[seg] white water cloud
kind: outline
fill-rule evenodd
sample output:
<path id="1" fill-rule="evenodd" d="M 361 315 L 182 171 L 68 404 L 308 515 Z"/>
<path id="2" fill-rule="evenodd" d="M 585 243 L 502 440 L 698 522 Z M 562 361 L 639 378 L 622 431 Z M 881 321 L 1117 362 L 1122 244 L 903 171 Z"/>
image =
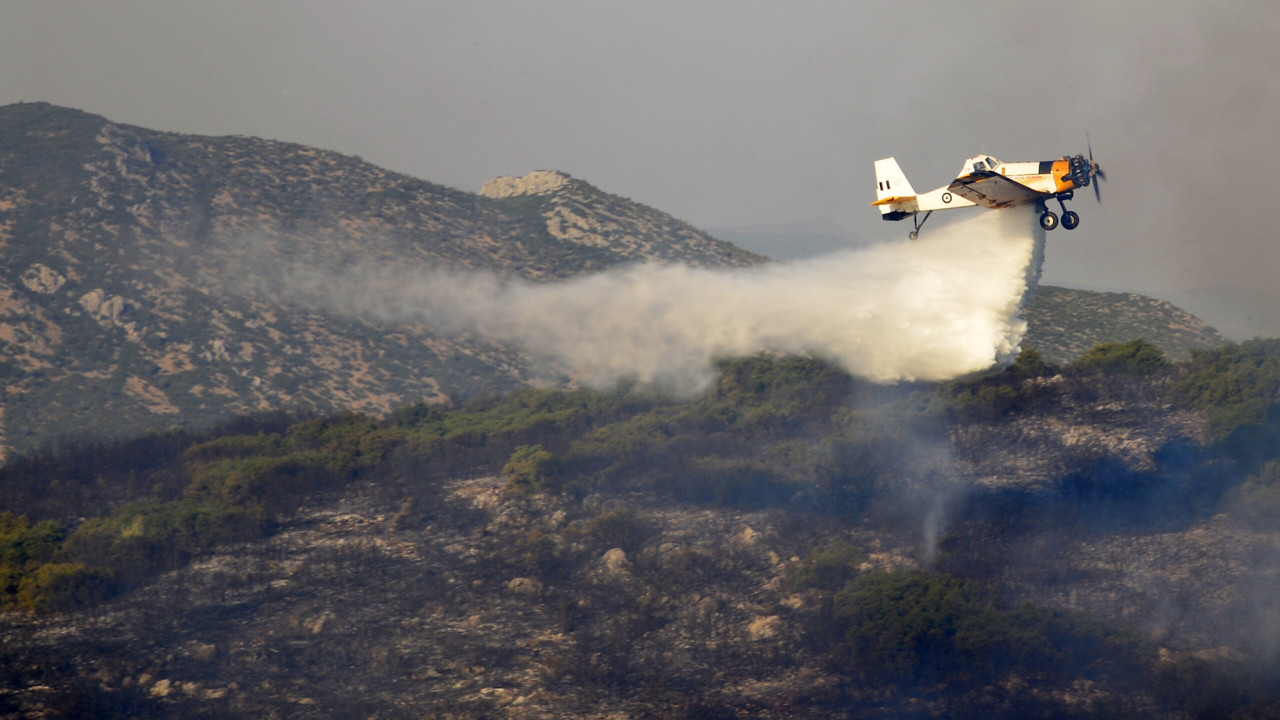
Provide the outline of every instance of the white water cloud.
<path id="1" fill-rule="evenodd" d="M 920 240 L 899 242 L 792 263 L 731 270 L 711 270 L 669 265 L 638 265 L 552 284 L 500 280 L 489 273 L 463 274 L 385 266 L 364 266 L 337 272 L 291 272 L 284 286 L 293 298 L 323 303 L 328 309 L 392 322 L 419 321 L 447 333 L 467 333 L 518 345 L 534 357 L 594 385 L 608 385 L 626 376 L 691 392 L 711 380 L 713 359 L 768 350 L 811 354 L 836 362 L 855 375 L 881 382 L 945 379 L 1008 361 L 1016 354 L 1026 325 L 1019 312 L 1038 282 L 1044 239 L 1028 210 L 977 213 L 956 223 L 927 228 Z"/>

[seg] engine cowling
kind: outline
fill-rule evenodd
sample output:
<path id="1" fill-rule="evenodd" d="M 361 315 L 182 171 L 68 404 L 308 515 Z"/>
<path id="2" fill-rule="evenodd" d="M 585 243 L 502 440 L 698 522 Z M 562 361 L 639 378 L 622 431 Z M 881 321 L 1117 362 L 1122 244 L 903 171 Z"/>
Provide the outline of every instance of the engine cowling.
<path id="1" fill-rule="evenodd" d="M 1075 187 L 1080 188 L 1089 186 L 1092 180 L 1093 172 L 1093 163 L 1082 155 L 1075 155 L 1077 156 L 1067 158 L 1068 164 L 1068 169 L 1067 176 L 1073 183 Z"/>

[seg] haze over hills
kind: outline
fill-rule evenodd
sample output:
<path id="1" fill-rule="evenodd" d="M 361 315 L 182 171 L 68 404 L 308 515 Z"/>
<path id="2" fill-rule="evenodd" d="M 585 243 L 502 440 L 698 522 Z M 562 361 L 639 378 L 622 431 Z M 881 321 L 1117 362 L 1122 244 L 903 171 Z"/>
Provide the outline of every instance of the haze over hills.
<path id="1" fill-rule="evenodd" d="M 123 125 L 80 111 L 36 103 L 0 107 L 0 376 L 5 384 L 0 419 L 0 448 L 29 448 L 65 435 L 126 434 L 178 425 L 197 428 L 239 412 L 277 408 L 382 413 L 419 398 L 437 402 L 568 378 L 538 376 L 521 350 L 471 332 L 443 333 L 422 319 L 384 320 L 336 311 L 332 288 L 321 281 L 304 297 L 280 293 L 281 285 L 309 271 L 370 265 L 492 272 L 499 277 L 548 282 L 633 263 L 662 262 L 709 268 L 749 267 L 766 261 L 654 209 L 611 195 L 563 173 L 548 171 L 490 181 L 475 195 L 392 173 L 355 158 L 294 144 L 250 138 L 189 136 Z M 1114 296 L 1101 304 L 1135 322 L 1104 327 L 1077 312 L 1070 322 L 1058 316 L 1082 305 L 1066 301 L 1047 316 L 1034 303 L 1027 313 L 1031 331 L 1025 341 L 1058 362 L 1099 341 L 1130 339 L 1134 327 L 1175 356 L 1222 339 L 1175 309 Z M 1089 297 L 1050 290 L 1041 297 Z"/>
<path id="2" fill-rule="evenodd" d="M 481 268 L 505 275 L 547 280 L 638 261 L 673 261 L 711 267 L 750 265 L 761 260 L 668 216 L 555 172 L 494 182 L 481 194 L 466 193 L 382 170 L 355 158 L 293 144 L 247 138 L 183 136 L 112 123 L 95 115 L 39 103 L 0 108 L 0 329 L 0 374 L 6 378 L 3 444 L 25 448 L 58 435 L 203 423 L 235 412 L 280 407 L 385 411 L 406 400 L 436 400 L 510 388 L 526 380 L 516 351 L 475 338 L 444 339 L 411 322 L 390 327 L 282 301 L 244 279 L 270 270 L 278 278 L 299 267 L 341 267 L 358 261 L 464 270 Z"/>
<path id="3" fill-rule="evenodd" d="M 1256 337 L 1280 337 L 1280 296 L 1252 288 L 1233 285 L 1222 285 L 1165 294 L 1167 299 L 1183 307 L 1193 309 L 1197 315 L 1212 325 L 1228 338 L 1235 341 L 1241 341 Z"/>
<path id="4" fill-rule="evenodd" d="M 792 223 L 709 228 L 708 232 L 714 236 L 747 250 L 780 260 L 794 260 L 808 258 L 865 246 L 866 242 L 854 236 L 844 228 L 831 222 L 820 220 L 810 220 Z"/>
<path id="5" fill-rule="evenodd" d="M 918 311 L 907 320 L 945 315 L 957 294 L 927 293 L 968 262 L 967 279 L 996 275 L 989 260 L 1014 258 L 1014 293 L 993 297 L 1004 330 L 1017 320 L 1032 238 L 1001 255 L 954 243 L 925 264 L 919 257 L 935 238 L 887 249 L 908 282 L 878 286 L 848 253 L 824 267 L 822 258 L 775 265 L 665 215 L 553 170 L 492 180 L 475 195 L 394 174 L 346 156 L 274 141 L 161 134 L 46 104 L 0 107 L 0 370 L 7 444 L 24 449 L 64 433 L 120 434 L 129 440 L 20 455 L 0 468 L 0 717 L 575 717 L 624 713 L 639 717 L 1101 717 L 1274 716 L 1280 628 L 1272 598 L 1280 587 L 1280 461 L 1276 461 L 1278 342 L 1231 345 L 1176 366 L 1144 342 L 1095 347 L 1064 373 L 1058 367 L 1100 342 L 1145 339 L 1176 359 L 1224 341 L 1215 331 L 1165 300 L 1042 286 L 1024 316 L 1028 352 L 1006 369 L 937 382 L 874 383 L 802 352 L 716 359 L 712 381 L 687 398 L 628 383 L 564 390 L 582 378 L 541 374 L 528 349 L 493 341 L 493 318 L 450 330 L 442 309 L 579 292 L 573 304 L 539 303 L 534 335 L 596 322 L 617 288 L 634 327 L 698 316 L 697 333 L 720 321 L 690 299 L 702 283 L 757 303 L 748 321 L 805 312 L 788 294 L 817 276 L 821 296 L 860 281 Z M 247 409 L 306 409 L 313 417 L 258 414 L 210 431 L 136 434 L 147 428 L 200 427 Z M 667 274 L 682 278 L 684 294 L 629 281 Z M 991 291 L 972 281 L 958 295 Z"/>

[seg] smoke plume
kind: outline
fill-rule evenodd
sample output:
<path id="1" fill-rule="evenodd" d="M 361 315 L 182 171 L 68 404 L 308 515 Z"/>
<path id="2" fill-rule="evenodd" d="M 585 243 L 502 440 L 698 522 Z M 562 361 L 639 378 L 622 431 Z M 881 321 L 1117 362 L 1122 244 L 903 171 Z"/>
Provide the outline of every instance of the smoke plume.
<path id="1" fill-rule="evenodd" d="M 593 385 L 606 385 L 627 377 L 693 392 L 711 380 L 713 359 L 768 350 L 811 354 L 837 363 L 855 375 L 881 382 L 945 379 L 1008 361 L 1016 354 L 1026 325 L 1019 315 L 1039 279 L 1044 237 L 1028 209 L 978 213 L 953 224 L 929 227 L 917 241 L 901 241 L 789 263 L 776 263 L 750 269 L 712 270 L 666 265 L 638 265 L 553 284 L 500 280 L 492 275 L 367 266 L 341 271 L 291 272 L 285 281 L 286 292 L 297 299 L 390 322 L 415 321 L 446 333 L 470 333 L 495 341 L 517 344 L 532 356 Z"/>

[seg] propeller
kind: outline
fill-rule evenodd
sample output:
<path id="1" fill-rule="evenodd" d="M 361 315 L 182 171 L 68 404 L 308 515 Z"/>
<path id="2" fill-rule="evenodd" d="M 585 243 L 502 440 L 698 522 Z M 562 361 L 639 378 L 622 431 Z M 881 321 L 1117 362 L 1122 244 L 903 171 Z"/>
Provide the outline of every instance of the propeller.
<path id="1" fill-rule="evenodd" d="M 1086 133 L 1086 139 L 1089 156 L 1090 174 L 1101 181 L 1106 181 L 1106 175 L 1096 161 L 1094 161 L 1091 143 L 1088 133 Z M 1099 203 L 1101 202 L 1100 189 L 1099 184 L 1094 183 L 1095 198 Z"/>
<path id="2" fill-rule="evenodd" d="M 1093 157 L 1091 142 L 1086 133 L 1086 138 L 1088 149 L 1088 157 L 1082 154 L 1064 158 L 1070 165 L 1066 176 L 1071 180 L 1076 188 L 1083 188 L 1093 184 L 1096 199 L 1101 202 L 1100 187 L 1092 180 L 1106 181 L 1105 173 Z"/>

